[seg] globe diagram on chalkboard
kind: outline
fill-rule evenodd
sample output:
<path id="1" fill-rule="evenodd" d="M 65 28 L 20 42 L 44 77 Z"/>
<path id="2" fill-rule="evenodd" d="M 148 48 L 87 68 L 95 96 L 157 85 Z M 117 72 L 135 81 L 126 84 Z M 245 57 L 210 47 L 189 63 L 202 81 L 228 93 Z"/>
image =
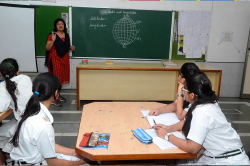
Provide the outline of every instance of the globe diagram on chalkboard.
<path id="1" fill-rule="evenodd" d="M 122 48 L 127 48 L 127 44 L 128 45 L 132 43 L 137 39 L 141 39 L 136 37 L 139 32 L 140 31 L 136 29 L 136 23 L 127 15 L 123 18 L 119 20 L 114 24 L 112 32 L 113 34 L 114 39 L 120 44 L 124 47 Z"/>

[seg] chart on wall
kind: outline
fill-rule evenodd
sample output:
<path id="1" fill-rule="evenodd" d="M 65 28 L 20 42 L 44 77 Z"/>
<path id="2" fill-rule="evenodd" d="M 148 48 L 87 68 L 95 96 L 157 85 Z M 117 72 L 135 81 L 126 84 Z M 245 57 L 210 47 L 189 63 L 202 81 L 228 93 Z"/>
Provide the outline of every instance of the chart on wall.
<path id="1" fill-rule="evenodd" d="M 73 7 L 72 10 L 72 42 L 76 49 L 72 56 L 81 57 L 92 57 L 115 58 L 128 58 L 151 59 L 169 59 L 169 51 L 171 30 L 172 18 L 172 12 L 168 11 L 157 11 L 125 9 L 97 8 Z"/>
<path id="2" fill-rule="evenodd" d="M 173 34 L 172 56 L 172 59 L 180 59 L 201 60 L 205 60 L 205 56 L 208 44 L 210 27 L 211 12 L 207 11 L 182 11 L 178 12 L 175 12 L 175 16 Z"/>

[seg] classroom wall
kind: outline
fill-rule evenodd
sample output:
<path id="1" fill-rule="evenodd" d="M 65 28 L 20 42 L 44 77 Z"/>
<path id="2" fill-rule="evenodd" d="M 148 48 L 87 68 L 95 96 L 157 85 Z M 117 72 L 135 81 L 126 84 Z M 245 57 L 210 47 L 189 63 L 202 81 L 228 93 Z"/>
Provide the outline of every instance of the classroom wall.
<path id="1" fill-rule="evenodd" d="M 244 67 L 245 54 L 247 45 L 247 39 L 250 26 L 250 2 L 210 2 L 212 1 L 206 2 L 185 2 L 183 1 L 179 2 L 175 1 L 153 2 L 135 2 L 137 1 L 130 2 L 123 0 L 111 0 L 107 1 L 99 0 L 69 0 L 57 0 L 57 2 L 55 3 L 27 1 L 8 1 L 8 3 L 23 4 L 49 5 L 68 6 L 100 7 L 114 8 L 137 9 L 160 10 L 203 10 L 212 12 L 210 36 L 207 55 L 207 60 L 206 64 L 217 68 L 222 69 L 221 97 L 239 97 L 241 86 L 243 69 Z M 70 59 L 71 69 L 71 83 L 63 88 L 72 89 L 76 89 L 76 76 L 75 69 L 80 60 L 81 59 Z M 221 42 L 220 36 L 222 31 L 234 31 L 233 42 Z M 37 58 L 39 72 L 48 71 L 43 66 L 44 58 Z M 88 61 L 101 61 L 100 59 L 96 59 Z"/>

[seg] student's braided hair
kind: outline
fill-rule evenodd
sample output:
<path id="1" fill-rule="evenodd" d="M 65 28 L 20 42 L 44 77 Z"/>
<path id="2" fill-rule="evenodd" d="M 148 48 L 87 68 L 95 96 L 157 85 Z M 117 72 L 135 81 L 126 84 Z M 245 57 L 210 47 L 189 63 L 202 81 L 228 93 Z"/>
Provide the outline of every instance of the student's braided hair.
<path id="1" fill-rule="evenodd" d="M 18 124 L 16 131 L 13 137 L 10 142 L 11 143 L 15 146 L 13 147 L 17 147 L 19 143 L 19 135 L 21 127 L 24 121 L 30 117 L 39 113 L 41 108 L 40 107 L 40 102 L 43 101 L 49 100 L 53 96 L 55 101 L 56 100 L 55 93 L 58 89 L 58 94 L 60 90 L 60 82 L 58 77 L 57 76 L 47 72 L 48 73 L 42 73 L 40 74 L 34 79 L 32 88 L 33 94 L 27 104 L 24 112 L 22 116 L 21 114 L 21 119 L 19 123 Z"/>
<path id="2" fill-rule="evenodd" d="M 6 85 L 6 89 L 10 95 L 14 103 L 15 109 L 16 112 L 18 109 L 17 103 L 17 99 L 16 94 L 18 94 L 18 91 L 17 86 L 15 82 L 11 81 L 11 77 L 12 78 L 17 75 L 18 70 L 19 72 L 19 67 L 17 62 L 16 60 L 11 58 L 7 58 L 2 61 L 0 65 L 0 71 L 5 81 Z"/>
<path id="3" fill-rule="evenodd" d="M 184 124 L 182 130 L 185 136 L 187 137 L 189 132 L 192 119 L 192 113 L 195 109 L 197 105 L 206 104 L 213 104 L 217 102 L 217 97 L 215 93 L 212 89 L 211 83 L 207 76 L 203 73 L 198 74 L 190 75 L 190 76 L 186 78 L 186 86 L 188 91 L 190 91 L 187 93 L 194 93 L 196 96 L 198 100 L 194 103 L 192 105 L 189 109 L 188 113 L 186 114 L 185 119 L 186 119 Z"/>

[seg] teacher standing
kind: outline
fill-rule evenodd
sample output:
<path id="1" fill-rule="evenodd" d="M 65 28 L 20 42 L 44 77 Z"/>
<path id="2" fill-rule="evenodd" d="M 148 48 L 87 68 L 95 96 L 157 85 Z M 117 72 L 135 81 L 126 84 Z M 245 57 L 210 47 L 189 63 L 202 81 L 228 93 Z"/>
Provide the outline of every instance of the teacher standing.
<path id="1" fill-rule="evenodd" d="M 67 30 L 66 25 L 64 20 L 60 18 L 59 18 L 54 21 L 54 28 L 51 34 L 49 34 L 47 38 L 46 51 L 46 55 L 45 66 L 47 66 L 50 73 L 52 73 L 57 76 L 60 80 L 60 82 L 61 86 L 70 82 L 70 71 L 69 50 L 71 50 L 75 51 L 75 47 L 70 45 L 70 38 L 67 32 Z M 52 104 L 56 106 L 62 106 L 61 102 L 66 102 L 66 99 L 64 98 L 60 95 L 57 101 L 53 102 Z"/>

